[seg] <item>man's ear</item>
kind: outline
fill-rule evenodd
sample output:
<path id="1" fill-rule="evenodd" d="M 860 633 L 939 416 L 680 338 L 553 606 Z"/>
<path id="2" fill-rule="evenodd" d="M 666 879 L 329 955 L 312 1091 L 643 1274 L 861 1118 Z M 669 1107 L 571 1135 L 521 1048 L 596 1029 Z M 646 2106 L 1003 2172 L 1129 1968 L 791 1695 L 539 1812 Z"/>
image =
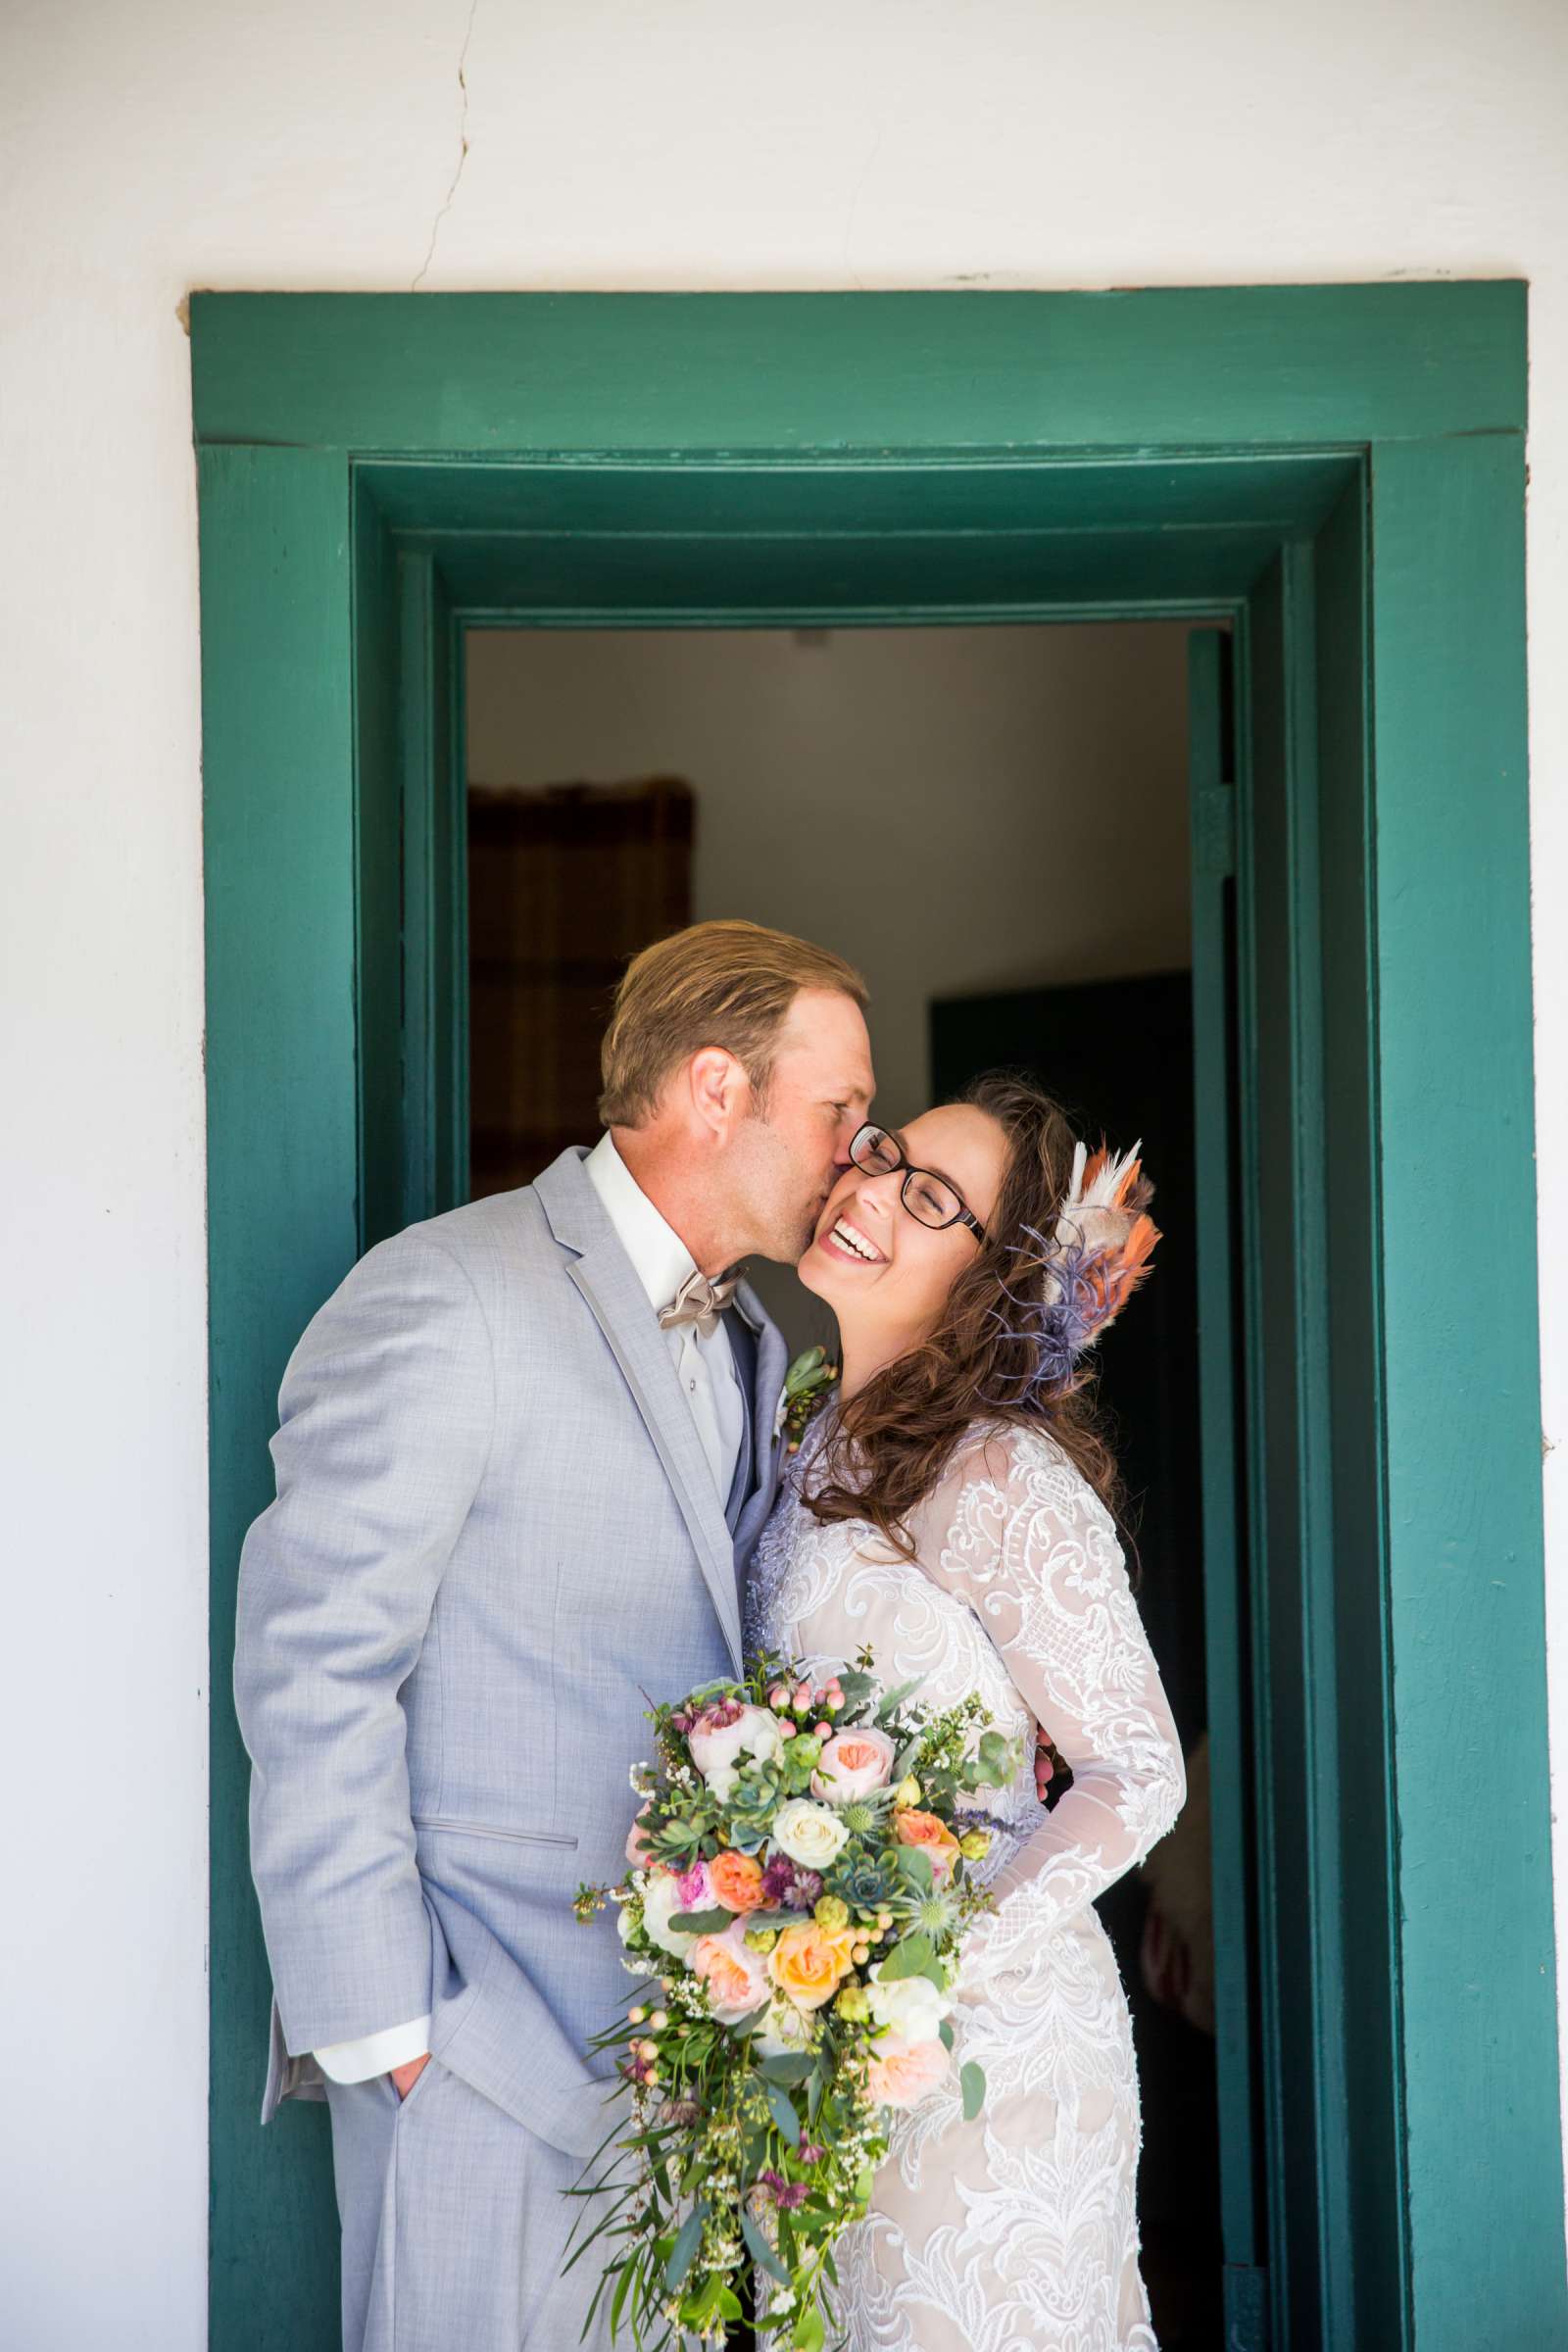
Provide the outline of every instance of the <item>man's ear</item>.
<path id="1" fill-rule="evenodd" d="M 702 1048 L 688 1062 L 688 1080 L 693 1112 L 698 1122 L 714 1142 L 725 1142 L 744 1110 L 751 1084 L 737 1058 L 722 1048 Z"/>

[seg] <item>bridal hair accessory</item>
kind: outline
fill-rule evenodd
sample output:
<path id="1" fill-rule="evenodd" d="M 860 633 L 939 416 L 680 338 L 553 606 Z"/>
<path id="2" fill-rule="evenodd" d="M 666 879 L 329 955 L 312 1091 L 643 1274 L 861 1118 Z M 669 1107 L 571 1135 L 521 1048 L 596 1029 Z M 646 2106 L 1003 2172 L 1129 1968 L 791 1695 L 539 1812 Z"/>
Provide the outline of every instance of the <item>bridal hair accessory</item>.
<path id="1" fill-rule="evenodd" d="M 1069 1392 L 1077 1383 L 1076 1360 L 1111 1323 L 1148 1274 L 1151 1254 L 1161 1235 L 1146 1211 L 1154 1188 L 1142 1172 L 1138 1143 L 1118 1156 L 1102 1143 L 1092 1157 L 1082 1140 L 1076 1144 L 1069 1186 L 1051 1238 L 1025 1226 L 1026 1242 L 1011 1246 L 1017 1263 L 1010 1281 L 1004 1281 L 1004 1306 L 989 1310 L 1009 1339 L 1018 1343 L 1025 1361 L 1005 1377 L 1012 1392 L 1003 1402 L 1027 1406 Z M 1043 1273 L 1039 1297 L 1021 1296 L 1021 1286 Z"/>

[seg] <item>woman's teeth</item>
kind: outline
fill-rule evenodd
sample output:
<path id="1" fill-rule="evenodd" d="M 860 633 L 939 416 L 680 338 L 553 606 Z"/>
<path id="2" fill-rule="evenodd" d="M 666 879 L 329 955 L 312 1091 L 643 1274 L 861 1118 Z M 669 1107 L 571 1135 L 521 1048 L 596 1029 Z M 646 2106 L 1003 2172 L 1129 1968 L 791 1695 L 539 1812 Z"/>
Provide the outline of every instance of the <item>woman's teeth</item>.
<path id="1" fill-rule="evenodd" d="M 875 1250 L 842 1221 L 838 1221 L 832 1230 L 832 1237 L 839 1245 L 866 1262 L 881 1262 L 881 1254 Z"/>

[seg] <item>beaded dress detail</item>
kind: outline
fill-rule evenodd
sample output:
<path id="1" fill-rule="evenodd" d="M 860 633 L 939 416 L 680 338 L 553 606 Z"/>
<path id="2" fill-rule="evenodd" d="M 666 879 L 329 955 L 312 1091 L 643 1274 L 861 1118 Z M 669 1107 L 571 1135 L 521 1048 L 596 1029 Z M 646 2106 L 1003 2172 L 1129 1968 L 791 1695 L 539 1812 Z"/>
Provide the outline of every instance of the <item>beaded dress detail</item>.
<path id="1" fill-rule="evenodd" d="M 1023 1761 L 1011 1788 L 983 1794 L 998 1831 L 979 1870 L 999 1904 L 969 1932 L 955 2010 L 956 2061 L 942 2084 L 913 2109 L 897 2114 L 866 2220 L 849 2230 L 838 2253 L 838 2312 L 851 2352 L 1158 2352 L 1139 2267 L 1135 2190 L 1141 2125 L 1130 2019 L 1112 1949 L 1092 1903 L 1169 1830 L 1186 1795 L 1182 1754 L 1108 1511 L 1046 1431 L 977 1426 L 909 1526 L 917 1557 L 903 1559 L 866 1521 L 820 1525 L 799 1498 L 833 1413 L 825 1410 L 805 1434 L 750 1569 L 746 1646 L 842 1665 L 869 1642 L 885 1684 L 919 1678 L 918 1700 L 941 1709 L 977 1690 L 1004 1737 L 1020 1737 Z M 1072 1786 L 1050 1812 L 1036 1798 L 1031 1750 L 1041 1721 L 1072 1770 Z M 963 2123 L 956 2070 L 974 2057 L 987 2075 L 986 2105 L 974 2123 Z"/>

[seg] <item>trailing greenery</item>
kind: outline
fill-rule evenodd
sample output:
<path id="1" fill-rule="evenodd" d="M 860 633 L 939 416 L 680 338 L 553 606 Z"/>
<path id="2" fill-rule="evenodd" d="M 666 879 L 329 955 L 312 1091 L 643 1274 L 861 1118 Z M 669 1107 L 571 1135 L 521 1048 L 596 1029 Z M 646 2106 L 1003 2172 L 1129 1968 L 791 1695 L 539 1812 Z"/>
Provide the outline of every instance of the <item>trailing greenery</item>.
<path id="1" fill-rule="evenodd" d="M 912 1684 L 883 1691 L 868 1650 L 850 1668 L 826 1676 L 775 1655 L 753 1660 L 744 1682 L 716 1682 L 652 1710 L 655 1755 L 631 1775 L 642 1804 L 628 1848 L 635 1864 L 616 1887 L 580 1887 L 574 1909 L 586 1921 L 613 1901 L 629 1971 L 656 1980 L 591 2045 L 616 2058 L 618 2115 L 573 2194 L 583 2200 L 566 2267 L 597 2255 L 602 2266 L 583 2332 L 607 2297 L 612 2332 L 648 2349 L 717 2340 L 744 2312 L 739 2289 L 749 2274 L 759 2340 L 810 2352 L 836 2341 L 834 2245 L 867 2208 L 875 2171 L 888 2150 L 889 2109 L 936 2092 L 951 2074 L 953 1991 L 965 1929 L 993 1901 L 970 1872 L 990 1847 L 990 1832 L 963 1817 L 963 1798 L 1013 1780 L 1020 1758 L 977 1696 L 938 1713 L 914 1704 Z M 980 2068 L 967 2064 L 957 2078 L 964 2119 L 977 2115 L 985 2092 Z"/>

